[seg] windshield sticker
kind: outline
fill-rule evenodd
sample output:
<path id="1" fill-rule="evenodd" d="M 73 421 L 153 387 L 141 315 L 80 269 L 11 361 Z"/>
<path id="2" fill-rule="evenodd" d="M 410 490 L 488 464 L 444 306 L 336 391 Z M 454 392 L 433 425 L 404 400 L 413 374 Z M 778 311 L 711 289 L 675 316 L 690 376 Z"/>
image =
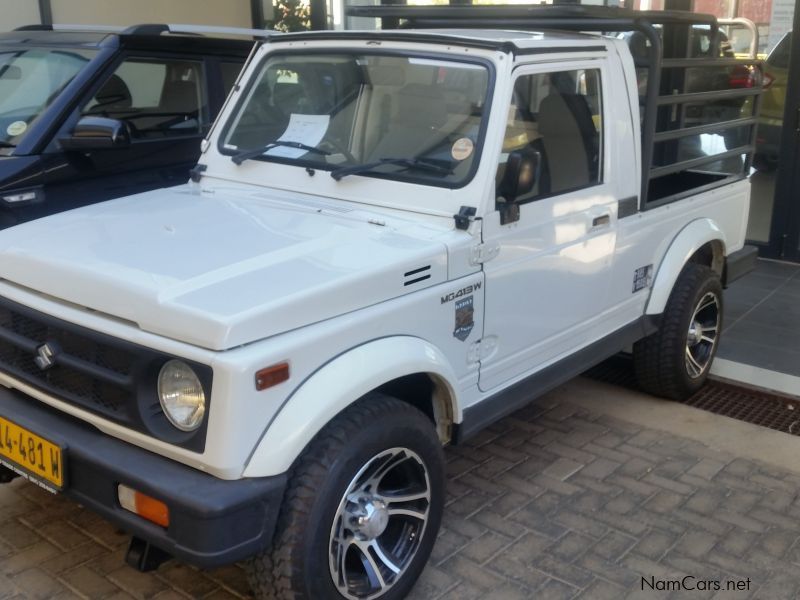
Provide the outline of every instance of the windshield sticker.
<path id="1" fill-rule="evenodd" d="M 316 147 L 323 138 L 328 129 L 330 121 L 330 115 L 309 115 L 292 113 L 286 131 L 279 137 L 277 141 L 283 141 L 299 143 L 307 146 Z M 306 154 L 307 150 L 288 147 L 275 147 L 264 153 L 267 155 L 288 158 L 298 158 Z"/>
<path id="2" fill-rule="evenodd" d="M 14 137 L 19 136 L 27 130 L 27 123 L 24 121 L 16 121 L 7 126 L 7 135 Z"/>
<path id="3" fill-rule="evenodd" d="M 473 296 L 471 295 L 455 302 L 455 328 L 453 334 L 459 341 L 464 341 L 467 339 L 474 327 L 474 309 Z"/>
<path id="4" fill-rule="evenodd" d="M 470 138 L 462 137 L 453 144 L 451 151 L 451 155 L 455 160 L 462 161 L 470 157 L 474 150 L 474 144 Z"/>

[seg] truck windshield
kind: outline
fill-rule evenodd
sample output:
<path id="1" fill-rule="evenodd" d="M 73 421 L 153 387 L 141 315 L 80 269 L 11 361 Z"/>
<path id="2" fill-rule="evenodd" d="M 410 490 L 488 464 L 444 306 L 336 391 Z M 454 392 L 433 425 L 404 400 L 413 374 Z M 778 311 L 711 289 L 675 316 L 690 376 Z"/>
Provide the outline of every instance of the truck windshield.
<path id="1" fill-rule="evenodd" d="M 427 57 L 326 52 L 318 54 L 273 54 L 266 59 L 223 134 L 220 149 L 238 164 L 252 159 L 295 164 L 330 171 L 337 180 L 349 174 L 396 179 L 450 187 L 463 186 L 473 173 L 487 111 L 489 69 L 485 64 Z"/>
<path id="2" fill-rule="evenodd" d="M 19 143 L 31 125 L 48 106 L 53 102 L 60 92 L 90 60 L 94 56 L 94 52 L 89 50 L 75 50 L 63 51 L 44 49 L 21 49 L 0 52 L 0 147 L 13 147 Z"/>

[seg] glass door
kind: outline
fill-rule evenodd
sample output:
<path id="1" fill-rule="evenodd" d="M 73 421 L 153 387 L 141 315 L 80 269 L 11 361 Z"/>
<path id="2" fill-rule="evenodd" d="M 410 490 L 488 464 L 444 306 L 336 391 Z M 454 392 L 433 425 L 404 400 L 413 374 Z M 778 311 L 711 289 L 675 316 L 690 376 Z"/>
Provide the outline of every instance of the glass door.
<path id="1" fill-rule="evenodd" d="M 771 224 L 768 244 L 762 247 L 761 256 L 787 260 L 800 260 L 800 38 L 800 11 L 794 10 L 793 31 L 786 32 L 765 61 L 765 74 L 767 89 L 762 102 L 762 116 L 759 123 L 757 154 L 760 148 L 775 147 L 774 162 L 774 171 L 774 209 L 771 216 Z M 754 207 L 759 200 L 757 182 L 754 177 Z"/>

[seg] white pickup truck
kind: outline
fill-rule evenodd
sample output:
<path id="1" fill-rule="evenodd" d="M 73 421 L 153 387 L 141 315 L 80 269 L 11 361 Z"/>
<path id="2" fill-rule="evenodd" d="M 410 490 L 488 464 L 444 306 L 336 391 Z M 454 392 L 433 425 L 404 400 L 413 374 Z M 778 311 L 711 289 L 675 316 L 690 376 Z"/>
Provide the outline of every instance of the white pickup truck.
<path id="1" fill-rule="evenodd" d="M 142 569 L 153 568 L 168 554 L 205 568 L 246 559 L 255 594 L 262 598 L 402 598 L 409 592 L 429 556 L 442 518 L 445 483 L 443 445 L 455 444 L 607 357 L 632 346 L 639 382 L 651 392 L 678 399 L 699 389 L 706 377 L 722 332 L 722 287 L 743 271 L 752 255 L 744 245 L 750 185 L 743 175 L 752 147 L 708 150 L 716 133 L 754 125 L 754 117 L 730 123 L 680 123 L 681 105 L 732 96 L 719 89 L 658 97 L 655 81 L 641 117 L 635 65 L 626 42 L 611 36 L 476 29 L 298 33 L 276 37 L 256 50 L 206 143 L 191 183 L 59 214 L 0 232 L 0 473 L 5 481 L 17 474 L 74 499 L 134 534 L 127 560 Z"/>

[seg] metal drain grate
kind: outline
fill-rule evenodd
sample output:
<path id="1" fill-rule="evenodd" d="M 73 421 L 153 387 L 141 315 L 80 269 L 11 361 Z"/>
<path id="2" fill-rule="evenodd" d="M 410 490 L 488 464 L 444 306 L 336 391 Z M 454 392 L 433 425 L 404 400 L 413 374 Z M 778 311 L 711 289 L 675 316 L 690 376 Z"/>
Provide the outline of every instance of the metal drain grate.
<path id="1" fill-rule="evenodd" d="M 703 410 L 794 435 L 800 435 L 800 401 L 772 393 L 755 390 L 713 380 L 709 380 L 701 390 L 682 403 Z M 638 389 L 630 357 L 616 356 L 583 373 L 589 378 L 632 389 Z"/>

